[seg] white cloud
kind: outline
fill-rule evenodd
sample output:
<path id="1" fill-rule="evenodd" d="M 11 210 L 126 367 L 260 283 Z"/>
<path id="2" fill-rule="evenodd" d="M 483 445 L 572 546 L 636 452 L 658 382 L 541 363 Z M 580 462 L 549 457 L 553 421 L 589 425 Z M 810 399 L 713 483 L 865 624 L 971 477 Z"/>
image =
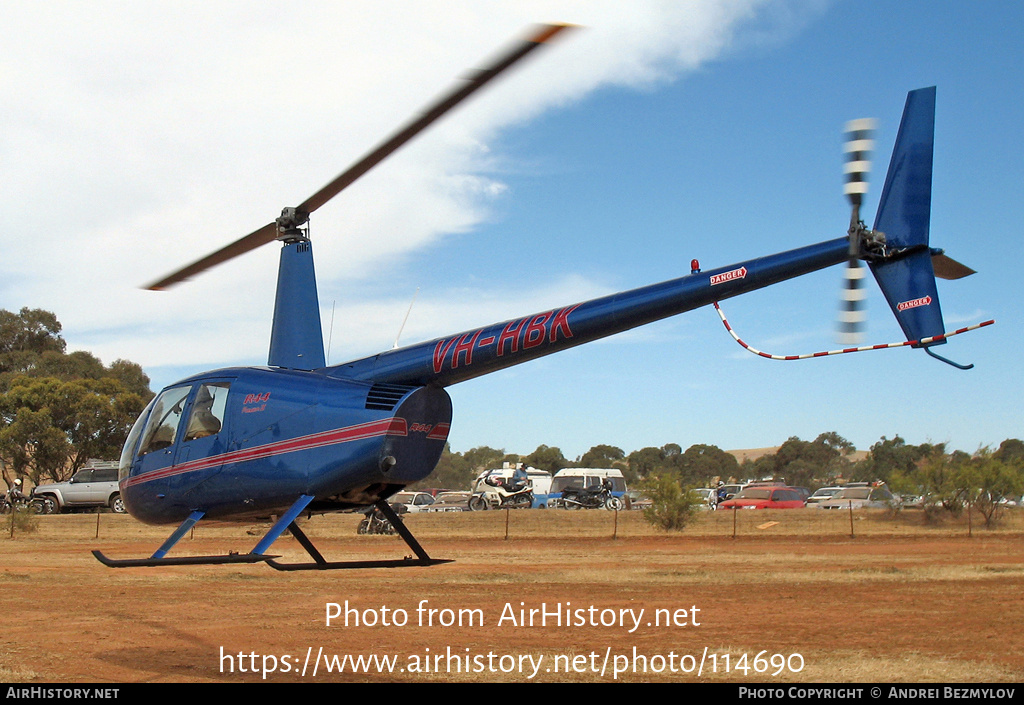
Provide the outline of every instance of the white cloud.
<path id="1" fill-rule="evenodd" d="M 497 169 L 513 157 L 491 153 L 489 144 L 501 131 L 609 85 L 648 87 L 671 79 L 731 49 L 736 32 L 758 27 L 751 37 L 789 31 L 791 15 L 766 2 L 429 2 L 50 2 L 4 3 L 5 46 L 0 68 L 3 172 L 0 176 L 0 307 L 42 307 L 58 313 L 72 347 L 88 348 L 107 361 L 122 356 L 147 365 L 225 363 L 265 354 L 277 261 L 273 246 L 220 267 L 169 293 L 156 294 L 136 288 L 263 225 L 320 187 L 472 66 L 491 55 L 533 21 L 566 21 L 586 26 L 483 93 L 398 154 L 317 213 L 313 221 L 320 279 L 358 279 L 378 264 L 414 252 L 451 233 L 468 232 L 487 218 L 495 198 L 509 198 Z M 550 305 L 544 297 L 559 294 L 555 305 L 605 291 L 580 277 L 566 276 L 527 301 L 498 290 L 472 292 L 461 305 L 454 297 L 423 296 L 402 338 L 410 341 L 505 318 Z M 393 337 L 408 302 L 395 299 L 356 302 L 343 310 L 349 349 L 370 350 Z M 782 3 L 799 17 L 806 3 Z M 378 330 L 392 316 L 395 330 Z"/>

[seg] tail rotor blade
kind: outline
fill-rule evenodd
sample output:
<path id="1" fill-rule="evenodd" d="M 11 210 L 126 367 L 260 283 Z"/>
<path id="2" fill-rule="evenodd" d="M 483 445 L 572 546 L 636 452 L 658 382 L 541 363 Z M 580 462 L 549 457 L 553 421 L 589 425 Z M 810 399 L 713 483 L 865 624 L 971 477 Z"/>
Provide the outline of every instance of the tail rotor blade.
<path id="1" fill-rule="evenodd" d="M 858 345 L 862 342 L 866 316 L 865 304 L 866 292 L 864 285 L 864 279 L 866 270 L 857 259 L 850 259 L 844 273 L 844 284 L 841 294 L 838 337 L 839 343 L 845 347 Z"/>
<path id="2" fill-rule="evenodd" d="M 844 273 L 844 283 L 841 295 L 838 329 L 838 338 L 841 345 L 848 347 L 859 345 L 862 341 L 866 320 L 864 279 L 865 270 L 860 261 L 862 236 L 865 229 L 860 217 L 860 208 L 868 191 L 869 179 L 876 121 L 869 117 L 848 122 L 845 127 L 845 140 L 843 150 L 845 154 L 844 172 L 845 176 L 844 192 L 851 204 L 851 215 L 849 231 L 850 247 L 848 265 Z"/>
<path id="3" fill-rule="evenodd" d="M 844 191 L 853 207 L 858 211 L 868 190 L 868 178 L 871 168 L 871 154 L 874 148 L 874 141 L 873 137 L 877 121 L 868 117 L 848 122 L 845 129 L 846 137 L 844 148 L 846 159 L 844 170 L 846 177 Z"/>

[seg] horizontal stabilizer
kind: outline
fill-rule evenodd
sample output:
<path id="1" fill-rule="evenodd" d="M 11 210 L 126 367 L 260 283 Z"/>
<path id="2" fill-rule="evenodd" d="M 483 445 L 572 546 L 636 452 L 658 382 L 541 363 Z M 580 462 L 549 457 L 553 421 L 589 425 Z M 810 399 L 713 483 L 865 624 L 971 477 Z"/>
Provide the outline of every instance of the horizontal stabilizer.
<path id="1" fill-rule="evenodd" d="M 941 253 L 932 255 L 932 264 L 935 276 L 947 280 L 954 280 L 963 278 L 976 273 L 974 270 Z"/>

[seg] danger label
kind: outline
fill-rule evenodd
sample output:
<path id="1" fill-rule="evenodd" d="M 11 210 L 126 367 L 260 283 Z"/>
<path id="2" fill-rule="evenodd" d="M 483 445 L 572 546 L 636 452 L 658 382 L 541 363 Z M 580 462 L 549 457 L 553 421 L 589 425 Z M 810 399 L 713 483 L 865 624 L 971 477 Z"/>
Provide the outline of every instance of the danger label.
<path id="1" fill-rule="evenodd" d="M 927 296 L 899 303 L 897 306 L 897 310 L 902 312 L 917 307 L 929 305 L 932 303 L 932 297 Z"/>
<path id="2" fill-rule="evenodd" d="M 738 279 L 742 279 L 746 277 L 747 271 L 745 267 L 741 267 L 741 268 L 715 275 L 710 277 L 710 284 L 713 285 L 719 284 Z"/>

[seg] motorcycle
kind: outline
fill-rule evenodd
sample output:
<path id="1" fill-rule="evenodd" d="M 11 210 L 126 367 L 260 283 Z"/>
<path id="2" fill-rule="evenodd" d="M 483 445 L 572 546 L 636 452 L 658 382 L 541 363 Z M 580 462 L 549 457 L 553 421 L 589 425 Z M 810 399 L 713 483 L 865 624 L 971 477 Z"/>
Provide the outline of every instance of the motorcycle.
<path id="1" fill-rule="evenodd" d="M 526 480 L 511 481 L 500 477 L 490 476 L 483 481 L 491 488 L 471 497 L 468 506 L 470 510 L 477 511 L 492 509 L 506 509 L 529 508 L 533 505 L 534 497 L 530 483 Z"/>
<path id="2" fill-rule="evenodd" d="M 568 488 L 562 491 L 561 504 L 563 508 L 572 510 L 605 508 L 609 510 L 620 510 L 623 506 L 622 500 L 612 494 L 612 485 L 607 480 L 599 485 L 594 485 L 584 488 Z"/>
<path id="3" fill-rule="evenodd" d="M 357 533 L 361 535 L 372 534 L 377 534 L 392 535 L 396 533 L 396 529 L 378 508 L 374 506 L 367 511 L 364 518 L 360 523 L 357 529 Z"/>
<path id="4" fill-rule="evenodd" d="M 0 514 L 5 515 L 15 511 L 27 511 L 33 514 L 39 514 L 44 513 L 42 505 L 39 500 L 27 497 L 23 495 L 19 495 L 12 498 L 7 493 L 0 497 Z"/>

